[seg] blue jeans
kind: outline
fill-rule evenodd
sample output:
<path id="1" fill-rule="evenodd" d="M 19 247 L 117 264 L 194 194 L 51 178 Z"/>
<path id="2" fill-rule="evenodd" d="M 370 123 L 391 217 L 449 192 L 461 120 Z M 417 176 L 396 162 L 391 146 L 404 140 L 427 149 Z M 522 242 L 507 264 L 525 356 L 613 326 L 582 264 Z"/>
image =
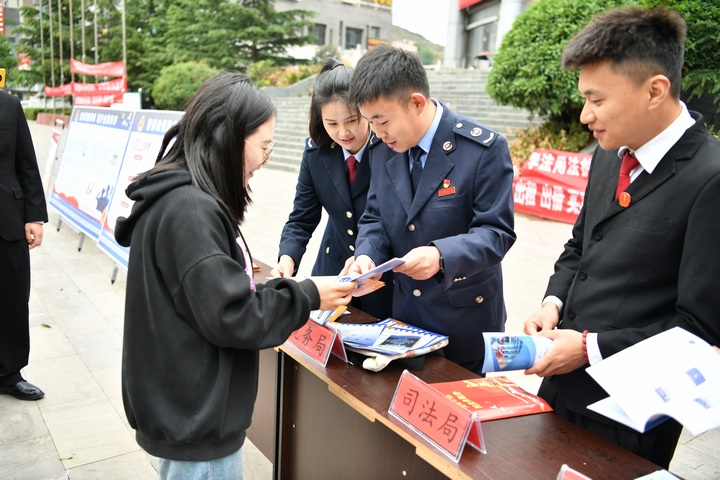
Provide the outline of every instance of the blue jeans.
<path id="1" fill-rule="evenodd" d="M 159 480 L 243 480 L 242 455 L 242 448 L 238 451 L 225 457 L 210 461 L 201 462 L 189 461 L 179 461 L 159 458 Z"/>

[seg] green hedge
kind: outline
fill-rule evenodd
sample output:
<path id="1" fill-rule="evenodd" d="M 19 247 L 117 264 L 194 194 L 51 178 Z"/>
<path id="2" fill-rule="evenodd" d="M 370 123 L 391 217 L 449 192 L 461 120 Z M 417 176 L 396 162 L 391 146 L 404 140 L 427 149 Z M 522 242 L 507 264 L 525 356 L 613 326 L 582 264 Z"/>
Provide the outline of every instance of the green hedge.
<path id="1" fill-rule="evenodd" d="M 73 109 L 55 109 L 55 110 L 43 108 L 24 108 L 24 113 L 27 120 L 36 121 L 38 113 L 45 113 L 63 115 L 71 115 Z"/>

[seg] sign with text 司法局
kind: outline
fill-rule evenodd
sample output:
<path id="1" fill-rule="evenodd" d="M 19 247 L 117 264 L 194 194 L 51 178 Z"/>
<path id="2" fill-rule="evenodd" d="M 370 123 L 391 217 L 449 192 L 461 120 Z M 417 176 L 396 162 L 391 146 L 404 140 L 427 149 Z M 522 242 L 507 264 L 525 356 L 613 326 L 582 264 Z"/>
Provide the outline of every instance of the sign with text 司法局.
<path id="1" fill-rule="evenodd" d="M 405 370 L 401 376 L 388 412 L 409 427 L 455 462 L 459 462 L 465 445 L 469 444 L 483 453 L 487 453 L 485 446 L 480 422 L 476 412 L 472 412 L 459 404 L 451 400 L 417 377 Z"/>
<path id="2" fill-rule="evenodd" d="M 589 172 L 592 155 L 548 149 L 536 149 L 518 171 L 513 183 L 513 190 L 515 211 L 553 220 L 569 223 L 575 222 L 582 206 Z"/>

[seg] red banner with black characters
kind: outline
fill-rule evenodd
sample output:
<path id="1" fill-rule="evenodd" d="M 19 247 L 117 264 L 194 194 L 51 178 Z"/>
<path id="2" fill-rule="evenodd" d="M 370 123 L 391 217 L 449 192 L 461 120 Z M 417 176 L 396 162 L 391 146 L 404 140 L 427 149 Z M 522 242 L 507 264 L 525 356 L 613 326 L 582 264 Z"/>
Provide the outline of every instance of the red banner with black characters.
<path id="1" fill-rule="evenodd" d="M 535 149 L 530 157 L 516 172 L 513 184 L 513 190 L 515 211 L 566 223 L 575 223 L 583 203 L 592 155 L 547 149 Z"/>

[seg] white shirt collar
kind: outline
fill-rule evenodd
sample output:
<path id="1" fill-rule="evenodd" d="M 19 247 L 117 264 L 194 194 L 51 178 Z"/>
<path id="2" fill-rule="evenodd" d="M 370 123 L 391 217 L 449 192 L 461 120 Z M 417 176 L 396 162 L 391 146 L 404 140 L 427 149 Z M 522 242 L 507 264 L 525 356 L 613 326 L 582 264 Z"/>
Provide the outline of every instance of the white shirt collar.
<path id="1" fill-rule="evenodd" d="M 690 114 L 685 104 L 680 102 L 682 108 L 680 113 L 676 119 L 662 132 L 636 150 L 631 152 L 638 160 L 642 169 L 631 173 L 633 177 L 641 171 L 644 170 L 651 174 L 665 155 L 679 140 L 684 135 L 685 131 L 694 125 L 695 121 Z M 618 154 L 621 158 L 629 147 L 625 145 L 619 149 Z"/>

